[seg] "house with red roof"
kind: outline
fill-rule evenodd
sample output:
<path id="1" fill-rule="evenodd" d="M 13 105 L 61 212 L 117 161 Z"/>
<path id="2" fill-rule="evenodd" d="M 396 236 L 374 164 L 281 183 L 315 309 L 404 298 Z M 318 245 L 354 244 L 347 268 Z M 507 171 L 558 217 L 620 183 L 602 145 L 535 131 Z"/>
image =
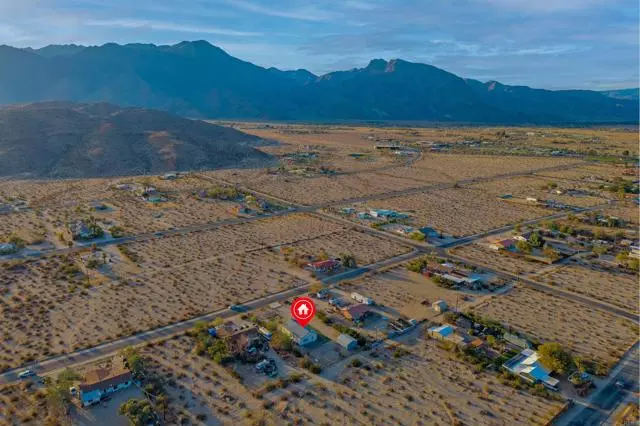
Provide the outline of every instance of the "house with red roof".
<path id="1" fill-rule="evenodd" d="M 324 273 L 329 272 L 336 269 L 340 267 L 341 264 L 339 260 L 335 259 L 328 259 L 326 260 L 309 263 L 305 266 L 305 270 L 306 269 L 313 272 L 319 272 Z"/>
<path id="2" fill-rule="evenodd" d="M 79 386 L 79 396 L 83 406 L 87 406 L 98 403 L 104 396 L 126 388 L 130 387 L 133 382 L 132 373 L 125 367 L 123 358 L 118 356 L 113 359 L 110 366 L 95 368 L 86 372 Z"/>

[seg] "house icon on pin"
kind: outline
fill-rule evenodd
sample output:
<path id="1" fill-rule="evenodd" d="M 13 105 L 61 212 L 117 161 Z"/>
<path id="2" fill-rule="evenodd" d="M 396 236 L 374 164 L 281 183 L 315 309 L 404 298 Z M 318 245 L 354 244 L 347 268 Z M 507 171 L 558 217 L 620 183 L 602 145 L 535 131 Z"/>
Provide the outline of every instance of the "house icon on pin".
<path id="1" fill-rule="evenodd" d="M 307 305 L 303 303 L 297 309 L 298 314 L 302 317 L 306 317 L 308 315 L 309 311 L 309 309 Z"/>

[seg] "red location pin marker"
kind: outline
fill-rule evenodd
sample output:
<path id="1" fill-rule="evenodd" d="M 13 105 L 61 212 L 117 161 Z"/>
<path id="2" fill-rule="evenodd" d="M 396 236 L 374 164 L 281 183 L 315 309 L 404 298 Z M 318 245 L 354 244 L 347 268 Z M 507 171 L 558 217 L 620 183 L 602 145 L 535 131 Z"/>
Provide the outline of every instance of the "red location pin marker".
<path id="1" fill-rule="evenodd" d="M 313 318 L 315 316 L 316 310 L 314 302 L 308 297 L 302 297 L 295 299 L 291 305 L 291 314 L 294 319 L 304 328 Z"/>

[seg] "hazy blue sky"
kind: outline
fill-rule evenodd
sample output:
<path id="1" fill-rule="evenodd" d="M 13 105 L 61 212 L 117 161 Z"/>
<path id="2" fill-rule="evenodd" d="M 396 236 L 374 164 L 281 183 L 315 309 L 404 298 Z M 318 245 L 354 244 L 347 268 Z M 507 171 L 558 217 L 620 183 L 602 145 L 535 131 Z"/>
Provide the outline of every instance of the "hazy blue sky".
<path id="1" fill-rule="evenodd" d="M 152 42 L 158 44 L 170 44 L 184 40 L 204 39 L 223 48 L 234 56 L 265 66 L 274 66 L 285 69 L 306 68 L 316 73 L 365 66 L 371 58 L 397 58 L 433 64 L 465 77 L 550 88 L 616 88 L 637 86 L 639 69 L 638 0 L 264 0 L 0 0 L 0 44 L 38 47 L 54 43 L 100 44 L 107 42 Z"/>

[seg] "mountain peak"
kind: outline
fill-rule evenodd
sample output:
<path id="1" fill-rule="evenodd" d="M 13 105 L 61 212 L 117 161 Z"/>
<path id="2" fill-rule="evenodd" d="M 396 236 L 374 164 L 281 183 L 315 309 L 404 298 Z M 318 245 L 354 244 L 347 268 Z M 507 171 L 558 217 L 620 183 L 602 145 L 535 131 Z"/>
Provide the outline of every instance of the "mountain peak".
<path id="1" fill-rule="evenodd" d="M 171 49 L 176 51 L 187 52 L 192 55 L 209 54 L 220 54 L 226 56 L 230 56 L 222 49 L 212 44 L 205 40 L 196 40 L 194 41 L 183 41 L 174 45 L 170 46 Z"/>
<path id="2" fill-rule="evenodd" d="M 382 59 L 374 59 L 369 62 L 369 63 L 365 69 L 369 71 L 371 71 L 384 72 L 388 64 L 386 60 Z"/>

